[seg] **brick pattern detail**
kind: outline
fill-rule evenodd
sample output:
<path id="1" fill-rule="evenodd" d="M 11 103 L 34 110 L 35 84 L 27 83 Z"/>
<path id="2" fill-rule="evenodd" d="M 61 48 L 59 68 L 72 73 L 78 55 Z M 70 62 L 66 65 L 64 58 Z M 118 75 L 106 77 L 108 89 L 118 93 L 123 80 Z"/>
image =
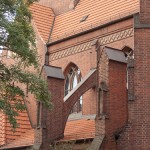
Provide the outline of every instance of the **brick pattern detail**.
<path id="1" fill-rule="evenodd" d="M 92 42 L 93 41 L 90 41 L 85 43 L 72 47 L 68 48 L 64 50 L 60 51 L 50 54 L 50 62 L 61 58 L 66 57 L 70 55 L 75 55 L 73 54 L 79 53 L 83 51 L 89 50 L 91 48 Z M 99 38 L 99 41 L 100 45 L 105 45 L 109 43 L 110 43 L 133 36 L 133 28 L 129 28 L 131 29 L 127 29 L 119 32 L 113 33 L 113 34 L 102 37 Z"/>
<path id="2" fill-rule="evenodd" d="M 148 0 L 140 0 L 140 22 L 145 24 L 149 23 L 147 24 L 150 24 L 150 1 Z"/>
<path id="3" fill-rule="evenodd" d="M 58 15 L 66 12 L 69 11 L 69 5 L 71 0 L 40 0 L 39 3 L 45 6 L 51 7 L 56 15 Z"/>
<path id="4" fill-rule="evenodd" d="M 107 102 L 106 107 L 107 107 L 106 114 L 107 112 L 109 117 L 110 118 L 106 119 L 105 129 L 106 135 L 106 140 L 104 144 L 104 149 L 107 150 L 116 150 L 117 148 L 117 140 L 115 140 L 115 134 L 121 134 L 119 133 L 126 127 L 127 121 L 127 111 L 128 113 L 127 107 L 128 101 L 127 101 L 126 82 L 126 64 L 113 61 L 109 61 L 109 81 L 108 85 L 109 89 L 108 94 L 106 100 Z"/>
<path id="5" fill-rule="evenodd" d="M 99 39 L 100 45 L 103 45 L 114 42 L 119 40 L 133 36 L 133 28 L 129 28 L 131 29 L 127 29 L 113 34 L 103 37 Z"/>
<path id="6" fill-rule="evenodd" d="M 128 59 L 128 69 L 127 67 L 128 74 L 128 100 L 131 101 L 135 99 L 134 92 L 134 59 Z"/>

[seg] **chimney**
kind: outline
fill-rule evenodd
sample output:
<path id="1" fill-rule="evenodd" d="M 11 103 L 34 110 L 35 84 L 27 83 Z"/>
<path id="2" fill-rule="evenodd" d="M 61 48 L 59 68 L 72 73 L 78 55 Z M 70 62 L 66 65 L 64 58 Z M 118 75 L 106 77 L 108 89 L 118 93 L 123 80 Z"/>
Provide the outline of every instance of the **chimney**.
<path id="1" fill-rule="evenodd" d="M 74 9 L 79 2 L 81 0 L 71 0 L 69 7 L 69 9 Z"/>
<path id="2" fill-rule="evenodd" d="M 140 0 L 140 22 L 144 24 L 149 24 L 150 22 L 150 0 Z"/>

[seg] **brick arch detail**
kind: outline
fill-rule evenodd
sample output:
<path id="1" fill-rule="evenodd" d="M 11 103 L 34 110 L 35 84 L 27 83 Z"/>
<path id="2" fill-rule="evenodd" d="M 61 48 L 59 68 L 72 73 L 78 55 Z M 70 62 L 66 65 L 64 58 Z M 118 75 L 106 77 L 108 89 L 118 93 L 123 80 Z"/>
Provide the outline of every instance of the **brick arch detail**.
<path id="1" fill-rule="evenodd" d="M 63 72 L 64 74 L 65 75 L 66 75 L 71 67 L 76 66 L 77 66 L 77 67 L 77 68 L 81 69 L 78 67 L 78 65 L 75 64 L 77 63 L 75 63 L 71 61 L 71 62 L 68 63 Z"/>
<path id="2" fill-rule="evenodd" d="M 74 105 L 83 94 L 90 89 L 96 87 L 97 79 L 97 71 L 96 71 L 82 84 L 81 85 L 76 91 L 75 89 L 75 92 L 69 97 L 68 98 L 63 104 L 63 129 L 65 129 L 65 126 L 69 115 L 71 110 Z"/>

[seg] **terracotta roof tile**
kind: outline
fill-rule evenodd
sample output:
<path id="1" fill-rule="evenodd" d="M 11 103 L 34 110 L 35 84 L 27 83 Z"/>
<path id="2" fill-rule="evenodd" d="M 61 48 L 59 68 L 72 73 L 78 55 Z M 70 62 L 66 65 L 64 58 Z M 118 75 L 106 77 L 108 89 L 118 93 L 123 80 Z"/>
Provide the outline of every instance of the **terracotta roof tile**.
<path id="1" fill-rule="evenodd" d="M 95 136 L 95 120 L 93 119 L 78 119 L 80 120 L 76 120 L 68 121 L 65 128 L 64 137 L 61 141 L 72 140 L 86 139 L 90 138 L 94 138 Z M 8 149 L 20 147 L 31 146 L 34 144 L 34 129 L 30 128 L 29 128 L 25 130 L 21 130 L 24 128 L 17 128 L 14 136 L 13 132 L 9 130 L 8 132 L 7 130 L 7 135 L 6 135 L 8 139 L 12 139 L 7 144 L 0 147 L 0 149 Z"/>
<path id="2" fill-rule="evenodd" d="M 90 138 L 94 138 L 95 136 L 95 120 L 83 119 L 80 120 L 68 121 L 65 128 L 64 136 L 63 141 L 68 140 L 86 139 Z"/>
<path id="3" fill-rule="evenodd" d="M 1 149 L 7 149 L 16 147 L 20 147 L 33 145 L 34 139 L 34 131 L 31 126 L 30 123 L 27 112 L 25 111 L 21 112 L 19 112 L 19 116 L 16 117 L 17 121 L 17 122 L 19 125 L 20 126 L 15 129 L 15 132 L 13 132 L 12 128 L 9 122 L 8 121 L 7 119 L 4 124 L 5 124 L 5 133 L 4 131 L 5 137 L 5 142 L 3 146 L 1 147 L 0 148 Z"/>
<path id="4" fill-rule="evenodd" d="M 0 149 L 4 149 L 3 150 L 5 149 L 9 149 L 13 148 L 17 147 L 15 148 L 20 147 L 29 146 L 33 145 L 34 141 L 34 130 L 32 129 L 30 129 L 26 131 L 27 132 L 23 134 L 11 142 L 1 147 L 0 148 Z"/>
<path id="5" fill-rule="evenodd" d="M 54 13 L 52 9 L 48 7 L 40 5 L 41 4 L 35 3 L 31 6 L 30 5 L 30 9 L 32 14 L 33 20 L 36 26 L 39 33 L 45 42 L 47 42 L 49 37 L 50 31 L 50 30 L 52 27 L 54 19 Z"/>
<path id="6" fill-rule="evenodd" d="M 87 30 L 92 28 L 109 22 L 129 15 L 129 14 L 133 14 L 139 12 L 139 0 L 92 0 L 80 0 L 79 4 L 77 5 L 75 9 L 60 15 L 56 16 L 54 27 L 51 38 L 51 42 L 56 41 L 58 40 L 82 31 Z M 81 18 L 87 15 L 89 15 L 86 21 L 80 22 Z"/>
<path id="7" fill-rule="evenodd" d="M 17 121 L 17 122 L 19 125 L 20 126 L 15 129 L 15 131 L 14 133 L 10 124 L 6 118 L 6 116 L 2 114 L 0 114 L 1 118 L 3 118 L 3 122 L 0 123 L 1 126 L 0 131 L 2 131 L 0 135 L 0 145 L 4 145 L 5 148 L 6 146 L 11 147 L 16 147 L 20 145 L 21 147 L 24 143 L 24 145 L 29 143 L 30 145 L 33 140 L 34 137 L 33 134 L 32 127 L 31 127 L 27 112 L 25 111 L 21 112 L 19 112 L 19 116 L 16 117 Z M 1 147 L 0 148 L 0 149 L 4 149 L 3 146 Z M 30 136 L 33 137 L 33 138 L 30 138 Z M 29 140 L 31 139 L 31 141 Z"/>

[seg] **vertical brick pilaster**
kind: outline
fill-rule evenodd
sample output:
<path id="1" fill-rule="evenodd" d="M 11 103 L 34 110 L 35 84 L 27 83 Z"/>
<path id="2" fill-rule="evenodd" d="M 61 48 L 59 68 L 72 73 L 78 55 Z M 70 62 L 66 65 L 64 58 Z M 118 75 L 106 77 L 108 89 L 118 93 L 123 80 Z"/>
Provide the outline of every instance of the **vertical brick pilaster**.
<path id="1" fill-rule="evenodd" d="M 108 83 L 108 89 L 109 89 L 107 98 L 105 99 L 107 103 L 106 107 L 106 111 L 108 114 L 108 118 L 106 118 L 105 124 L 106 140 L 104 144 L 104 149 L 109 150 L 116 150 L 117 148 L 117 146 L 118 140 L 125 127 L 127 123 L 127 99 L 126 80 L 126 67 L 127 67 L 125 63 L 123 63 L 112 61 L 110 59 L 108 67 L 109 65 Z"/>
<path id="2" fill-rule="evenodd" d="M 92 42 L 92 46 L 90 52 L 90 61 L 89 59 L 90 63 L 90 69 L 94 69 L 92 68 L 96 69 L 97 67 L 97 50 L 99 46 L 98 40 L 96 39 Z"/>
<path id="3" fill-rule="evenodd" d="M 45 108 L 43 108 L 42 113 L 43 111 L 42 119 L 43 117 L 42 122 L 45 122 L 44 127 L 45 125 L 45 129 L 43 129 L 42 142 L 42 147 L 43 149 L 48 146 L 50 146 L 47 144 L 49 144 L 54 141 L 54 140 L 59 139 L 63 137 L 63 115 L 62 117 L 63 111 L 62 113 L 63 107 L 64 89 L 64 80 L 60 79 L 52 78 L 48 78 L 48 86 L 51 93 L 52 100 L 51 98 L 51 100 L 53 104 L 53 106 L 52 110 L 48 110 Z"/>
<path id="4" fill-rule="evenodd" d="M 129 86 L 133 87 L 134 95 L 135 95 L 134 100 L 133 102 L 129 102 L 128 107 L 128 125 L 126 129 L 126 131 L 122 138 L 122 142 L 124 142 L 120 144 L 120 149 L 127 150 L 149 150 L 150 148 L 150 129 L 149 127 L 150 121 L 149 117 L 150 113 L 150 64 L 150 13 L 150 1 L 148 0 L 141 0 L 140 3 L 141 10 L 140 15 L 135 18 L 134 29 L 134 69 L 133 74 L 134 72 L 134 77 L 133 82 Z"/>
<path id="5" fill-rule="evenodd" d="M 105 134 L 105 138 L 102 147 L 105 150 L 116 150 L 117 146 L 118 139 L 115 137 L 119 138 L 127 123 L 127 100 L 126 79 L 126 72 L 127 64 L 122 62 L 116 61 L 111 60 L 111 59 L 106 52 L 104 48 L 101 54 L 99 67 L 100 73 L 99 75 L 100 83 L 105 83 L 103 89 L 104 87 L 105 91 L 102 96 L 103 96 L 103 104 L 100 103 L 100 105 L 103 105 L 103 115 L 100 115 L 99 119 L 97 119 L 96 124 L 96 133 L 101 135 Z M 97 108 L 101 109 L 101 106 Z M 113 50 L 112 53 L 114 52 Z"/>
<path id="6" fill-rule="evenodd" d="M 149 23 L 150 23 L 150 1 L 148 0 L 140 0 L 140 22 L 144 24 Z"/>
<path id="7" fill-rule="evenodd" d="M 127 84 L 128 88 L 127 86 L 128 90 L 128 99 L 129 101 L 133 101 L 135 99 L 134 90 L 134 59 L 130 58 L 132 59 L 129 58 L 128 60 L 127 73 L 127 79 L 128 77 L 127 81 L 128 79 L 127 83 L 128 82 Z"/>
<path id="8" fill-rule="evenodd" d="M 135 29 L 135 63 L 134 80 L 134 84 L 135 102 L 130 107 L 129 118 L 132 125 L 133 133 L 135 137 L 133 140 L 131 137 L 130 141 L 131 140 L 134 146 L 133 145 L 132 149 L 139 150 L 141 149 L 146 150 L 150 148 L 150 133 L 149 135 L 150 131 L 149 127 L 150 121 L 149 117 L 150 111 L 150 100 L 149 102 L 150 96 L 150 87 L 149 89 L 150 83 L 150 74 L 149 76 L 150 70 L 150 50 L 149 52 L 150 44 L 150 29 L 144 29 L 140 28 L 142 29 Z M 132 136 L 131 133 L 130 136 Z"/>
<path id="9" fill-rule="evenodd" d="M 41 104 L 40 115 L 40 121 L 39 125 L 35 131 L 35 139 L 34 148 L 37 149 L 44 150 L 48 149 L 49 145 L 55 140 L 59 139 L 63 137 L 63 111 L 62 113 L 63 107 L 64 89 L 64 80 L 62 79 L 50 77 L 47 79 L 49 91 L 51 92 L 51 101 L 53 105 L 52 109 L 50 110 L 49 110 L 45 107 L 42 105 Z"/>

